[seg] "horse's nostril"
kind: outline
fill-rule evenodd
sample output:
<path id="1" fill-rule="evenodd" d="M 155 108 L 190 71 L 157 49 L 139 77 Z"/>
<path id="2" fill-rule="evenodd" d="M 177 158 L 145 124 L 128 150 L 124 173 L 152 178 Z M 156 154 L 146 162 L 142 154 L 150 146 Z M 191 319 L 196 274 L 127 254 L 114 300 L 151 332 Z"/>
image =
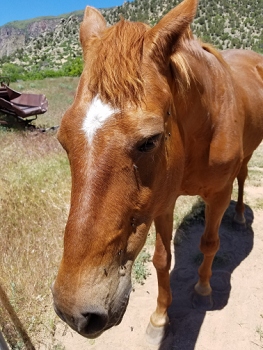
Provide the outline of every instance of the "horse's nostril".
<path id="1" fill-rule="evenodd" d="M 79 333 L 84 336 L 90 338 L 94 338 L 98 336 L 106 328 L 108 321 L 108 314 L 103 310 L 98 310 L 97 308 L 95 313 L 94 311 L 95 307 L 92 307 L 92 312 L 81 313 L 78 315 L 72 315 L 62 312 L 54 303 L 54 308 L 58 316 L 71 327 Z"/>
<path id="2" fill-rule="evenodd" d="M 89 334 L 96 333 L 102 331 L 105 327 L 107 323 L 108 319 L 108 317 L 106 313 L 83 313 L 81 317 L 76 320 L 77 324 L 78 332 L 82 334 Z"/>
<path id="3" fill-rule="evenodd" d="M 88 328 L 90 318 L 90 314 L 85 314 L 87 315 L 82 315 L 82 316 L 76 319 L 77 332 L 78 331 L 80 333 L 84 331 Z"/>
<path id="4" fill-rule="evenodd" d="M 88 324 L 92 314 L 91 313 L 87 313 L 82 315 L 82 317 L 83 315 L 86 320 L 87 324 Z"/>

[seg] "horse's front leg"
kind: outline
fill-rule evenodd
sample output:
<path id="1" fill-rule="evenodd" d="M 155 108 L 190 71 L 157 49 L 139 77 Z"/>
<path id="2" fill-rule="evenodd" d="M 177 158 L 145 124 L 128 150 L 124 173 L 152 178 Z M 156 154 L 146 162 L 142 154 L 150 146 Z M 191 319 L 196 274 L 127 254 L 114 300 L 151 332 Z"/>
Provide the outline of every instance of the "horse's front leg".
<path id="1" fill-rule="evenodd" d="M 147 329 L 148 340 L 153 343 L 158 344 L 160 343 L 164 336 L 166 328 L 169 322 L 167 314 L 167 310 L 171 303 L 172 299 L 170 284 L 170 276 L 169 272 L 171 263 L 171 242 L 173 226 L 173 207 L 168 214 L 160 216 L 155 219 L 156 237 L 155 251 L 153 258 L 153 263 L 156 269 L 158 284 L 158 291 L 157 306 L 155 312 L 151 315 L 150 322 Z"/>
<path id="2" fill-rule="evenodd" d="M 195 286 L 195 290 L 197 294 L 194 299 L 194 306 L 198 306 L 195 304 L 204 303 L 206 307 L 211 307 L 212 300 L 211 295 L 212 290 L 210 284 L 210 279 L 212 275 L 212 265 L 215 255 L 219 248 L 220 243 L 219 238 L 219 227 L 224 213 L 228 206 L 230 202 L 232 189 L 232 185 L 228 185 L 224 190 L 214 194 L 210 195 L 206 200 L 206 204 L 205 217 L 206 221 L 205 228 L 204 232 L 201 238 L 200 249 L 203 254 L 203 261 L 198 271 L 199 276 L 199 280 Z M 198 299 L 198 295 L 202 297 Z"/>

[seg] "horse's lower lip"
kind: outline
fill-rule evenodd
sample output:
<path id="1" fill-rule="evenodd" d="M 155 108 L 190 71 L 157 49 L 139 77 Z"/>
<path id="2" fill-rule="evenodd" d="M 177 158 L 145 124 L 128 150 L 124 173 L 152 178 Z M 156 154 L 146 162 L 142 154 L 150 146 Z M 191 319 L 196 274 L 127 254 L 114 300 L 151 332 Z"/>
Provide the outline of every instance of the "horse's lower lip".
<path id="1" fill-rule="evenodd" d="M 106 331 L 114 326 L 120 325 L 118 324 L 121 322 L 123 315 L 117 322 L 117 323 L 115 322 L 109 323 L 100 331 L 94 333 L 90 333 L 88 334 L 80 332 L 81 333 L 78 333 L 86 338 L 90 339 L 94 339 L 99 337 L 101 335 Z"/>
<path id="2" fill-rule="evenodd" d="M 103 332 L 109 328 L 105 328 L 107 329 L 104 329 L 101 331 L 94 333 L 88 334 L 82 333 L 80 332 L 79 334 L 84 337 L 90 339 L 95 339 L 99 337 L 101 335 L 102 335 Z"/>

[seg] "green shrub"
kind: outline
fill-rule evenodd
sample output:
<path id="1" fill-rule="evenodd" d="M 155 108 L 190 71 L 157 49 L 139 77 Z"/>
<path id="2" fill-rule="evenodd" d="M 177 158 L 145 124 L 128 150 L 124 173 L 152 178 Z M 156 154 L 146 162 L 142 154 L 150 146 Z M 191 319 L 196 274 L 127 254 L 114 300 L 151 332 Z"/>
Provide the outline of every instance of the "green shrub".
<path id="1" fill-rule="evenodd" d="M 14 82 L 18 80 L 19 79 L 23 79 L 25 72 L 25 70 L 20 66 L 10 63 L 4 63 L 4 64 L 2 67 L 2 74 L 3 76 L 7 76 L 9 77 L 11 82 Z"/>
<path id="2" fill-rule="evenodd" d="M 83 68 L 83 62 L 82 57 L 78 56 L 80 57 L 71 58 L 64 64 L 62 68 L 63 74 L 65 76 L 80 76 L 82 72 Z"/>

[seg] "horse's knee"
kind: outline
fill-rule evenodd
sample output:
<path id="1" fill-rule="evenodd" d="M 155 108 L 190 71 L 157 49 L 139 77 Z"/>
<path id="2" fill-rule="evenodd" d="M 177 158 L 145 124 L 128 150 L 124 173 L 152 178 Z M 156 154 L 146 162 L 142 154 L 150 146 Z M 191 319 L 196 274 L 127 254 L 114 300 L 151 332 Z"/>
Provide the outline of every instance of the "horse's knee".
<path id="1" fill-rule="evenodd" d="M 217 252 L 219 248 L 220 242 L 219 238 L 218 238 L 214 240 L 207 240 L 207 239 L 204 235 L 201 237 L 200 248 L 201 252 L 206 256 L 214 256 L 216 252 Z"/>
<path id="2" fill-rule="evenodd" d="M 153 257 L 153 264 L 156 270 L 161 273 L 169 271 L 171 262 L 171 255 L 170 248 L 166 248 L 163 243 L 160 239 L 157 239 L 156 243 L 155 250 Z"/>
<path id="3" fill-rule="evenodd" d="M 153 258 L 153 264 L 156 270 L 161 273 L 164 272 L 168 272 L 170 268 L 171 262 L 171 253 L 166 252 L 168 251 L 163 251 L 163 254 L 159 254 L 159 253 L 155 251 Z"/>

